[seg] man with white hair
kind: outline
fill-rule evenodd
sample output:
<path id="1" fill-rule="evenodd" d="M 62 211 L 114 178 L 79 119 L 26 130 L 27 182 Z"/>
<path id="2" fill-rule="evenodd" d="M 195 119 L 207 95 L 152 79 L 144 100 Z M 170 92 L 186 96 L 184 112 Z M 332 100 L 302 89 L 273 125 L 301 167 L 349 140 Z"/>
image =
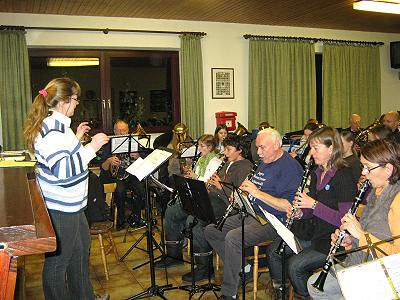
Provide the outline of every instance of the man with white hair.
<path id="1" fill-rule="evenodd" d="M 295 194 L 303 173 L 301 165 L 281 148 L 281 136 L 275 129 L 267 128 L 259 132 L 256 139 L 257 152 L 261 161 L 251 181 L 246 180 L 241 184 L 241 189 L 249 193 L 249 199 L 252 203 L 257 215 L 262 216 L 262 212 L 259 206 L 273 214 L 284 224 L 286 217 L 286 211 L 290 209 L 292 200 Z M 222 295 L 221 299 L 236 299 L 236 296 L 240 278 L 239 274 L 241 267 L 242 245 L 242 236 L 241 219 L 239 215 L 228 217 L 221 231 L 215 228 L 213 224 L 206 227 L 205 232 L 205 237 L 212 247 L 218 254 L 224 262 L 224 267 L 223 282 L 221 287 Z M 244 247 L 250 247 L 256 245 L 262 242 L 275 239 L 277 236 L 275 229 L 268 223 L 263 225 L 257 220 L 249 216 L 244 220 L 245 224 L 244 231 Z"/>
<path id="2" fill-rule="evenodd" d="M 392 136 L 391 137 L 395 142 L 400 143 L 400 133 L 398 128 L 400 120 L 400 117 L 398 112 L 394 111 L 389 111 L 391 112 L 386 113 L 383 120 L 384 125 L 389 128 L 392 132 Z"/>

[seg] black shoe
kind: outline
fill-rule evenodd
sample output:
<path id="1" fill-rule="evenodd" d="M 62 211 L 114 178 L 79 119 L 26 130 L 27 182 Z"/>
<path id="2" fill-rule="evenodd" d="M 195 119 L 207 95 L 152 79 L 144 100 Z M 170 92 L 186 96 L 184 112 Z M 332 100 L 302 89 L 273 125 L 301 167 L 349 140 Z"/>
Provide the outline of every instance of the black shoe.
<path id="1" fill-rule="evenodd" d="M 201 268 L 195 267 L 194 272 L 194 276 L 195 282 L 200 281 L 206 279 L 208 279 L 208 269 L 206 268 Z M 190 271 L 182 276 L 182 280 L 188 282 L 192 282 L 192 274 Z M 210 279 L 214 278 L 214 271 L 213 268 L 210 275 Z"/>
<path id="2" fill-rule="evenodd" d="M 253 269 L 252 264 L 249 271 L 250 272 L 245 272 L 245 286 L 249 283 L 253 281 Z M 243 287 L 242 286 L 242 273 L 240 273 L 240 281 L 238 287 L 239 288 Z"/>
<path id="3" fill-rule="evenodd" d="M 116 229 L 118 231 L 123 230 L 125 227 L 126 223 L 124 222 L 125 223 L 117 224 Z"/>
<path id="4" fill-rule="evenodd" d="M 161 269 L 173 267 L 179 266 L 183 264 L 184 262 L 181 260 L 169 257 L 164 258 L 164 257 L 159 260 L 160 261 L 155 262 L 154 267 L 157 269 Z"/>

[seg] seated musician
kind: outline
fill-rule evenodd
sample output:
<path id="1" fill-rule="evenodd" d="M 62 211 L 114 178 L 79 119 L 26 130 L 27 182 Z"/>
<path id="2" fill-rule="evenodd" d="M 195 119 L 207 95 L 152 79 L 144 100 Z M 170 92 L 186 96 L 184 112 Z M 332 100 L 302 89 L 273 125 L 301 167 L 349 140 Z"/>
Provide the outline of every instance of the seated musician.
<path id="1" fill-rule="evenodd" d="M 216 149 L 220 156 L 223 156 L 224 154 L 223 140 L 225 139 L 228 134 L 228 130 L 226 125 L 225 124 L 221 124 L 216 127 L 214 135 L 216 142 Z"/>
<path id="2" fill-rule="evenodd" d="M 281 148 L 282 142 L 279 132 L 271 128 L 267 128 L 259 132 L 256 139 L 256 143 L 261 161 L 251 181 L 245 180 L 241 186 L 243 190 L 249 193 L 249 200 L 252 202 L 257 214 L 261 215 L 262 213 L 258 206 L 262 206 L 266 210 L 278 217 L 284 223 L 286 212 L 291 206 L 290 202 L 293 198 L 301 179 L 302 171 L 300 164 Z M 212 224 L 206 227 L 205 232 L 205 237 L 212 247 L 218 254 L 224 262 L 224 267 L 223 280 L 221 291 L 223 295 L 221 299 L 235 299 L 239 283 L 239 273 L 241 269 L 242 245 L 242 235 L 241 220 L 238 214 L 227 218 L 221 231 L 217 229 Z M 244 246 L 249 247 L 265 241 L 274 239 L 278 236 L 274 228 L 268 223 L 263 225 L 252 217 L 248 217 L 244 219 L 245 225 Z"/>
<path id="3" fill-rule="evenodd" d="M 370 182 L 372 189 L 367 198 L 367 203 L 362 212 L 362 215 L 359 221 L 352 214 L 348 213 L 342 218 L 340 229 L 337 229 L 331 236 L 332 240 L 331 243 L 334 244 L 338 236 L 340 230 L 348 231 L 340 246 L 346 247 L 350 246 L 354 248 L 367 245 L 366 238 L 367 233 L 372 242 L 388 239 L 392 237 L 400 235 L 400 146 L 396 142 L 385 140 L 377 140 L 368 143 L 361 150 L 362 173 Z M 308 290 L 312 299 L 343 299 L 343 297 L 337 280 L 329 271 L 323 288 L 325 292 L 321 292 L 311 286 L 319 276 L 319 272 L 312 275 L 308 281 Z M 349 266 L 362 263 L 365 258 L 366 250 L 350 253 L 345 261 L 345 265 Z M 393 241 L 377 246 L 389 255 L 400 252 L 400 238 Z M 382 252 L 376 251 L 378 256 L 382 256 Z M 368 260 L 372 259 L 368 256 Z"/>
<path id="4" fill-rule="evenodd" d="M 145 189 L 143 184 L 136 177 L 125 172 L 125 168 L 129 165 L 129 161 L 138 158 L 139 154 L 135 153 L 130 154 L 131 158 L 130 159 L 129 154 L 121 154 L 113 155 L 111 152 L 111 144 L 110 142 L 103 148 L 100 176 L 100 180 L 103 184 L 115 182 L 117 186 L 115 193 L 115 202 L 117 209 L 117 230 L 123 229 L 126 222 L 125 219 L 125 203 L 128 199 L 127 194 L 128 189 L 135 193 L 135 200 L 129 199 L 132 205 L 132 218 L 129 218 L 130 226 L 140 226 L 144 224 L 144 222 L 141 218 L 141 210 L 144 206 L 145 196 Z M 129 126 L 124 120 L 117 120 L 114 125 L 114 135 L 125 135 L 129 133 Z"/>
<path id="5" fill-rule="evenodd" d="M 343 156 L 344 160 L 351 169 L 352 170 L 353 178 L 355 182 L 359 182 L 360 177 L 361 173 L 361 164 L 354 146 L 355 146 L 355 143 L 354 136 L 350 131 L 344 130 L 340 132 L 341 139 L 343 147 Z"/>
<path id="6" fill-rule="evenodd" d="M 290 155 L 298 161 L 303 167 L 304 168 L 306 164 L 307 157 L 309 156 L 310 147 L 308 143 L 308 139 L 312 132 L 317 129 L 325 125 L 319 123 L 315 123 L 314 121 L 310 122 L 307 122 L 303 129 L 303 133 L 300 140 L 300 144 L 299 148 L 290 152 Z"/>
<path id="7" fill-rule="evenodd" d="M 356 194 L 357 187 L 350 168 L 346 166 L 343 158 L 341 140 L 338 131 L 329 127 L 324 127 L 316 130 L 309 136 L 310 152 L 317 167 L 311 174 L 309 193 L 302 192 L 296 194 L 294 206 L 298 209 L 294 217 L 301 217 L 305 219 L 310 219 L 310 223 L 294 223 L 291 229 L 296 235 L 303 249 L 297 256 L 287 246 L 285 250 L 286 256 L 287 276 L 294 289 L 296 299 L 302 299 L 308 297 L 307 280 L 314 270 L 323 266 L 329 248 L 330 235 L 340 223 L 340 220 L 349 209 Z M 275 252 L 278 247 L 279 239 L 267 247 L 267 260 L 275 293 L 279 299 L 282 288 L 282 257 Z"/>
<path id="8" fill-rule="evenodd" d="M 219 182 L 221 177 L 223 181 L 228 181 L 234 184 L 239 185 L 250 171 L 252 166 L 251 162 L 244 158 L 244 149 L 241 141 L 241 137 L 234 135 L 229 135 L 223 142 L 224 148 L 224 152 L 227 162 L 218 175 L 214 174 L 211 178 L 203 177 L 204 180 L 210 179 L 206 183 L 211 186 L 209 195 L 214 214 L 217 219 L 223 215 L 228 204 L 228 200 L 226 195 L 230 195 L 230 190 L 225 187 L 223 188 Z M 180 203 L 176 203 L 168 207 L 165 214 L 165 227 L 166 245 L 168 257 L 156 263 L 156 268 L 170 267 L 182 264 L 182 248 L 183 236 L 181 232 L 190 216 L 182 210 Z M 211 249 L 204 237 L 203 229 L 207 224 L 199 220 L 198 224 L 193 227 L 193 249 L 195 253 L 209 254 Z M 208 255 L 203 255 L 195 257 L 195 262 L 197 266 L 195 270 L 195 279 L 196 281 L 208 278 Z M 215 147 L 215 139 L 207 139 L 207 149 L 203 148 L 203 155 L 214 151 Z M 208 169 L 208 165 L 197 165 L 193 169 L 197 172 L 206 174 L 205 170 Z M 191 281 L 191 273 L 183 275 L 182 279 L 186 281 Z"/>

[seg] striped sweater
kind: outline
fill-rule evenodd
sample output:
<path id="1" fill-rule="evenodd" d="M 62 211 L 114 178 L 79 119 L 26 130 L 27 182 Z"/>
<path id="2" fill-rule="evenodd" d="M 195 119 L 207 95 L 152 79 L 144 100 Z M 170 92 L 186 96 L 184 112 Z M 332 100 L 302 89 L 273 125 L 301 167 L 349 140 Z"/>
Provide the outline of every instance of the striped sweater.
<path id="1" fill-rule="evenodd" d="M 87 203 L 88 183 L 88 164 L 91 159 L 95 157 L 95 152 L 90 145 L 83 147 L 70 127 L 71 119 L 63 114 L 54 111 L 51 116 L 46 117 L 43 122 L 41 131 L 36 138 L 34 146 L 37 163 L 37 177 L 48 209 L 70 213 L 77 212 L 85 208 Z"/>

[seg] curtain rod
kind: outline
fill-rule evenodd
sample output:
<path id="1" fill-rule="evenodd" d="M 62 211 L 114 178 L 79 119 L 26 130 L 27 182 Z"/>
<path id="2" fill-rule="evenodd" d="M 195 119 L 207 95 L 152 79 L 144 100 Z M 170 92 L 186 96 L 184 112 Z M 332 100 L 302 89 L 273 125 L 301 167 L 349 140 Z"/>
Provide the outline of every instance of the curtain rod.
<path id="1" fill-rule="evenodd" d="M 112 32 L 116 32 L 139 33 L 163 34 L 190 34 L 200 36 L 205 36 L 208 34 L 204 32 L 199 32 L 177 31 L 169 31 L 147 30 L 121 29 L 117 29 L 107 28 L 103 29 L 95 28 L 85 28 L 63 27 L 32 27 L 5 25 L 1 25 L 0 30 L 53 30 L 57 31 L 61 30 L 70 31 L 89 31 L 102 32 L 105 34 Z"/>
<path id="2" fill-rule="evenodd" d="M 256 38 L 257 39 L 286 40 L 293 40 L 308 41 L 316 43 L 317 42 L 323 42 L 342 43 L 346 44 L 347 43 L 368 45 L 381 46 L 385 44 L 382 42 L 371 42 L 363 41 L 341 40 L 331 39 L 319 38 L 297 37 L 274 36 L 258 35 L 257 35 L 246 34 L 242 36 L 246 39 Z"/>

